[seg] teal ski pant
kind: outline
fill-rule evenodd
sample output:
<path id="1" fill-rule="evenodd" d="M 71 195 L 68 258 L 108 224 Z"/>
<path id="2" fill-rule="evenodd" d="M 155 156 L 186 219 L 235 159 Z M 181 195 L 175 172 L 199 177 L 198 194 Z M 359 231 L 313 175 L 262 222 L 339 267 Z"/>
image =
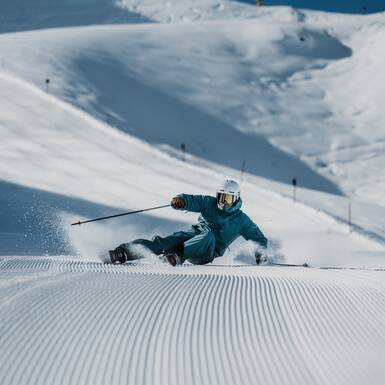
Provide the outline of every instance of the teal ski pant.
<path id="1" fill-rule="evenodd" d="M 184 250 L 182 258 L 182 263 L 186 260 L 193 264 L 203 265 L 211 262 L 215 257 L 215 235 L 210 231 L 204 231 L 202 232 L 193 228 L 189 231 L 180 231 L 165 237 L 156 236 L 151 239 L 153 240 L 137 239 L 127 244 L 128 248 L 131 245 L 143 245 L 157 255 L 159 255 L 171 250 L 182 244 L 184 245 Z"/>

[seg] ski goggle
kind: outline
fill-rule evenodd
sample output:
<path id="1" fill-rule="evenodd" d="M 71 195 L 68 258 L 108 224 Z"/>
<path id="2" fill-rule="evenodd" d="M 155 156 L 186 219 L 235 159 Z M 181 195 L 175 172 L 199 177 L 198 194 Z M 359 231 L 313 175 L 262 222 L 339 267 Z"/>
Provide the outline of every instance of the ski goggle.
<path id="1" fill-rule="evenodd" d="M 237 198 L 237 196 L 233 194 L 227 193 L 218 192 L 217 195 L 217 202 L 222 205 L 227 206 L 231 206 L 236 202 Z"/>

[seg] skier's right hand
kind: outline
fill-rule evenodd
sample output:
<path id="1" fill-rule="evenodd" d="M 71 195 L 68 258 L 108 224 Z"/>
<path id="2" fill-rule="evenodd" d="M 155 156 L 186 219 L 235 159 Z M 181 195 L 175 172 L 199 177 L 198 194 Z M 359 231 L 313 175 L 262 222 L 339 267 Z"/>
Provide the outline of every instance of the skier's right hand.
<path id="1" fill-rule="evenodd" d="M 172 208 L 177 209 L 181 209 L 185 208 L 186 204 L 184 199 L 181 197 L 173 197 L 171 203 Z"/>

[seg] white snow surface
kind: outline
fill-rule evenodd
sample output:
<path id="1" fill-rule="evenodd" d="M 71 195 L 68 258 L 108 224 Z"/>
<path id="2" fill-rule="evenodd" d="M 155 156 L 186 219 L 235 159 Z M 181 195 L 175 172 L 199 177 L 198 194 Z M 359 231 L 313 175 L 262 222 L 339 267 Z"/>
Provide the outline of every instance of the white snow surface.
<path id="1" fill-rule="evenodd" d="M 384 13 L 361 16 L 297 10 L 288 7 L 258 8 L 233 1 L 88 0 L 76 1 L 18 1 L 22 14 L 9 0 L 1 2 L 0 74 L 0 384 L 346 384 L 383 384 L 385 347 L 385 174 L 384 87 Z M 177 193 L 213 194 L 224 175 L 240 177 L 244 209 L 273 243 L 268 253 L 275 261 L 296 264 L 309 263 L 311 267 L 254 266 L 254 243 L 238 240 L 211 265 L 171 268 L 149 253 L 139 264 L 105 265 L 107 250 L 134 238 L 162 235 L 190 227 L 198 215 L 167 209 L 77 227 L 70 222 L 165 204 Z M 298 178 L 297 201 L 292 202 L 291 178 Z M 182 161 L 181 142 L 187 145 L 186 161 Z M 244 160 L 247 168 L 242 177 L 239 170 Z M 352 225 L 347 224 L 350 205 Z"/>
<path id="2" fill-rule="evenodd" d="M 227 19 L 189 23 L 151 23 L 120 26 L 97 26 L 8 34 L 0 35 L 0 48 L 3 68 L 45 89 L 45 79 L 50 78 L 50 92 L 123 130 L 152 143 L 179 149 L 181 142 L 185 142 L 189 152 L 201 158 L 238 169 L 245 159 L 248 172 L 289 184 L 292 177 L 297 177 L 301 186 L 335 193 L 341 191 L 353 198 L 384 205 L 385 175 L 384 171 L 385 135 L 382 123 L 385 118 L 383 37 L 384 33 L 384 13 L 367 16 L 339 15 L 279 8 L 266 10 L 253 17 L 254 8 L 242 4 L 242 9 L 250 10 L 250 19 Z M 207 135 L 202 139 L 203 126 Z"/>
<path id="3" fill-rule="evenodd" d="M 6 258 L 0 262 L 0 276 L 13 279 L 1 281 L 4 299 L 0 316 L 2 326 L 0 356 L 2 384 L 242 384 L 382 384 L 385 320 L 384 272 L 327 271 L 248 266 L 244 267 L 188 266 L 177 268 L 160 265 L 115 266 L 53 258 Z"/>

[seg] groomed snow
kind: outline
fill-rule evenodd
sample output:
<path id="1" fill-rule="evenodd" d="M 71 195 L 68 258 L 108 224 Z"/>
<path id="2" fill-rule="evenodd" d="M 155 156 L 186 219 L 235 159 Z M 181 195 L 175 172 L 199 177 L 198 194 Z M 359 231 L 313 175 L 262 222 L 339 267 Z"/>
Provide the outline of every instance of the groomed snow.
<path id="1" fill-rule="evenodd" d="M 2 384 L 77 384 L 81 385 L 116 384 L 166 384 L 240 384 L 330 384 L 347 385 L 369 383 L 375 385 L 383 383 L 383 359 L 385 352 L 385 304 L 383 272 L 355 271 L 327 271 L 262 267 L 190 267 L 173 268 L 162 265 L 115 266 L 53 258 L 24 258 L 0 260 L 1 290 L 3 294 L 1 317 L 2 332 L 0 338 L 0 380 Z"/>

